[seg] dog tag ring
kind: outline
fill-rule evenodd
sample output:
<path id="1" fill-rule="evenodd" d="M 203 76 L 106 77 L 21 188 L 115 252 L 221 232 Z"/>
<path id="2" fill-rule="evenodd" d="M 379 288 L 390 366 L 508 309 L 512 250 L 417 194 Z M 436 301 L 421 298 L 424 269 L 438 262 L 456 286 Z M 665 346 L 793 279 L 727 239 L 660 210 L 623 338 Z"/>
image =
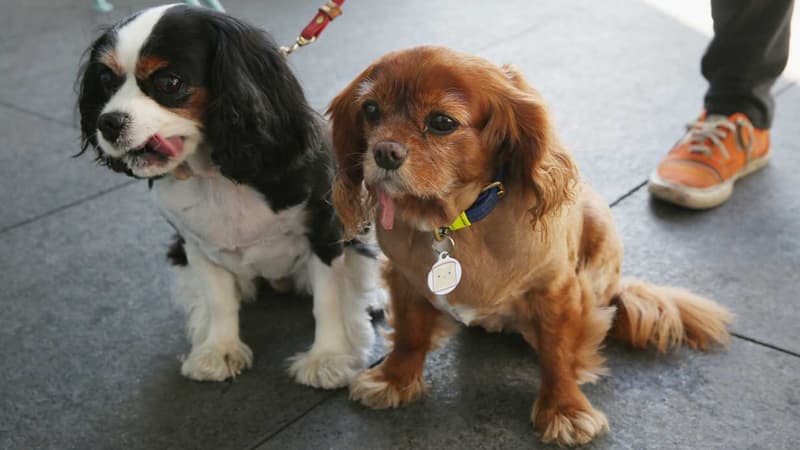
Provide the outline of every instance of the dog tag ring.
<path id="1" fill-rule="evenodd" d="M 436 261 L 431 268 L 428 274 L 427 280 L 430 291 L 437 295 L 445 295 L 453 291 L 458 285 L 462 276 L 462 269 L 460 264 L 456 259 L 451 257 L 446 251 L 442 251 L 438 256 Z"/>

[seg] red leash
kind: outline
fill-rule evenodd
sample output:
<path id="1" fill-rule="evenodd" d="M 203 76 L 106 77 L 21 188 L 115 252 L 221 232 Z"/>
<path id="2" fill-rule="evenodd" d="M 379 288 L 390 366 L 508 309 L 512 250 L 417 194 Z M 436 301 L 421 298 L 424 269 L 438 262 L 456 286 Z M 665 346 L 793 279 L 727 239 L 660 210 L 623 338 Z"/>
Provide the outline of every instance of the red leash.
<path id="1" fill-rule="evenodd" d="M 319 8 L 317 13 L 308 25 L 302 31 L 292 46 L 284 46 L 280 48 L 281 53 L 287 56 L 299 48 L 305 46 L 314 42 L 329 23 L 342 14 L 341 7 L 346 0 L 329 0 Z"/>

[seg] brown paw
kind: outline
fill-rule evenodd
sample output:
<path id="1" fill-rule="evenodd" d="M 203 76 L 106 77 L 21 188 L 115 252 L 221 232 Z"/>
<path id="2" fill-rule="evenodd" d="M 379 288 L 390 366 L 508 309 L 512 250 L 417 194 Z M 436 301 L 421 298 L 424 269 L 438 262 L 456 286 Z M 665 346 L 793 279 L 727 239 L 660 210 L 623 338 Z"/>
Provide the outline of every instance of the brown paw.
<path id="1" fill-rule="evenodd" d="M 361 373 L 350 385 L 350 399 L 358 401 L 369 408 L 378 409 L 396 408 L 412 402 L 424 395 L 426 391 L 426 384 L 420 375 L 410 380 L 402 383 L 388 380 L 379 367 Z"/>
<path id="2" fill-rule="evenodd" d="M 532 419 L 535 429 L 540 433 L 543 442 L 569 446 L 586 444 L 598 436 L 609 431 L 609 425 L 606 417 L 603 413 L 588 406 L 588 409 L 579 409 L 561 410 L 557 408 L 540 409 L 538 400 L 533 408 Z"/>

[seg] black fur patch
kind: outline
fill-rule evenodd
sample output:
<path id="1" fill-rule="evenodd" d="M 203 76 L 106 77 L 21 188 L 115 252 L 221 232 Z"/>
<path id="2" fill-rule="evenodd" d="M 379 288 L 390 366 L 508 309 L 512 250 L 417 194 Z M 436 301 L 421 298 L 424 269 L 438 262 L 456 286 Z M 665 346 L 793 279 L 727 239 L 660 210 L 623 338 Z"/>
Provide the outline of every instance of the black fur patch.
<path id="1" fill-rule="evenodd" d="M 355 239 L 345 242 L 344 246 L 355 251 L 359 254 L 368 258 L 377 259 L 379 255 L 379 250 L 373 245 L 371 245 L 357 239 Z"/>
<path id="2" fill-rule="evenodd" d="M 170 263 L 175 266 L 184 266 L 188 265 L 188 261 L 186 253 L 184 248 L 185 240 L 181 236 L 176 234 L 173 242 L 170 246 L 166 255 L 167 258 Z"/>

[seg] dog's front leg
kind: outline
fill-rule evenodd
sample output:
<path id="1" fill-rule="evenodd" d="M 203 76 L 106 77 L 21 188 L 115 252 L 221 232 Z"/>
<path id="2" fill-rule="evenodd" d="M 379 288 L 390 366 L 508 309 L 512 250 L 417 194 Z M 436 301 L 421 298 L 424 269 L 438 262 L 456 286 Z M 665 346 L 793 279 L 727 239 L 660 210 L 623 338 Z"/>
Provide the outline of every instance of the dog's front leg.
<path id="1" fill-rule="evenodd" d="M 451 318 L 432 306 L 425 298 L 418 294 L 400 274 L 389 265 L 386 278 L 390 294 L 390 311 L 389 318 L 394 331 L 389 338 L 391 351 L 380 365 L 359 375 L 350 386 L 350 397 L 369 407 L 377 409 L 395 408 L 414 401 L 425 393 L 426 387 L 423 377 L 424 363 L 428 352 L 442 343 L 458 327 Z"/>
<path id="2" fill-rule="evenodd" d="M 603 413 L 593 408 L 588 399 L 579 388 L 580 376 L 590 368 L 600 372 L 599 364 L 602 360 L 598 353 L 600 344 L 610 325 L 611 315 L 607 310 L 597 308 L 593 303 L 590 292 L 582 288 L 578 279 L 571 279 L 545 293 L 531 294 L 529 301 L 534 302 L 536 314 L 534 326 L 542 376 L 538 397 L 533 407 L 532 418 L 534 428 L 541 433 L 543 441 L 566 445 L 585 444 L 598 435 L 608 430 L 608 421 Z"/>
<path id="3" fill-rule="evenodd" d="M 197 314 L 205 319 L 205 323 L 193 325 L 206 328 L 202 334 L 206 338 L 201 342 L 193 343 L 193 348 L 183 363 L 181 371 L 184 376 L 198 381 L 221 381 L 237 375 L 244 369 L 249 368 L 252 364 L 252 350 L 239 339 L 239 312 L 240 300 L 234 274 L 213 263 L 194 245 L 187 243 L 185 247 L 188 261 L 189 270 L 193 271 L 195 278 L 200 285 L 199 293 L 201 297 L 196 307 L 205 309 L 205 314 Z"/>
<path id="4" fill-rule="evenodd" d="M 338 257 L 329 265 L 320 260 L 316 255 L 312 255 L 308 264 L 308 277 L 311 284 L 313 296 L 313 313 L 315 321 L 315 334 L 314 343 L 308 351 L 300 353 L 290 358 L 289 374 L 299 383 L 315 387 L 329 389 L 346 386 L 364 366 L 372 340 L 372 332 L 365 304 L 359 305 L 345 304 L 345 302 L 358 300 L 349 296 L 343 284 L 347 283 L 347 274 L 343 262 L 343 257 Z M 369 336 L 356 342 L 350 335 L 348 327 L 352 328 L 353 322 L 362 327 L 368 327 Z M 364 329 L 359 335 L 365 336 Z"/>

